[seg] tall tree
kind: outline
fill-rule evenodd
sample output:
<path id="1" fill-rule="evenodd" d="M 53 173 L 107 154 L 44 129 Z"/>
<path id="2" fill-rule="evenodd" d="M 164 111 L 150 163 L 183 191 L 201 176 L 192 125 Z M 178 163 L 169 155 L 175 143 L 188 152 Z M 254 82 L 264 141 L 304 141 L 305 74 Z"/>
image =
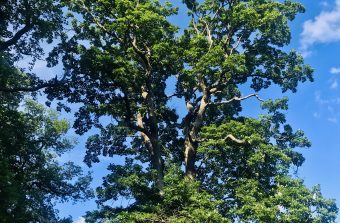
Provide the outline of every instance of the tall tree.
<path id="1" fill-rule="evenodd" d="M 294 151 L 294 147 L 309 147 L 309 143 L 301 131 L 294 132 L 280 110 L 288 109 L 286 99 L 263 102 L 258 93 L 274 84 L 284 92 L 289 91 L 295 92 L 299 83 L 312 80 L 312 69 L 304 63 L 302 57 L 294 51 L 287 52 L 282 49 L 291 39 L 288 22 L 294 19 L 296 14 L 304 11 L 303 5 L 289 1 L 282 2 L 270 0 L 224 0 L 186 1 L 190 23 L 181 35 L 179 29 L 169 22 L 171 16 L 176 16 L 177 10 L 168 1 L 163 4 L 156 0 L 109 0 L 93 1 L 67 1 L 68 8 L 75 13 L 72 19 L 74 34 L 60 44 L 49 56 L 50 65 L 56 65 L 61 55 L 66 72 L 65 85 L 45 90 L 50 99 L 66 99 L 69 103 L 81 103 L 74 126 L 81 135 L 93 127 L 99 128 L 101 133 L 88 138 L 85 162 L 89 165 L 100 160 L 100 155 L 126 158 L 125 165 L 110 164 L 109 170 L 113 172 L 104 178 L 103 186 L 97 189 L 98 199 L 101 209 L 88 214 L 88 221 L 128 222 L 334 222 L 337 209 L 333 201 L 324 199 L 318 188 L 310 190 L 300 181 L 289 175 L 292 167 L 303 164 L 303 156 Z M 269 113 L 258 120 L 240 116 L 242 100 L 257 98 Z M 122 198 L 134 201 L 121 207 L 110 207 L 107 202 Z M 185 116 L 178 106 L 171 106 L 170 100 L 177 96 L 187 109 Z M 251 95 L 242 95 L 241 88 L 250 83 Z M 106 118 L 111 118 L 109 125 Z M 185 167 L 185 174 L 180 170 Z"/>
<path id="2" fill-rule="evenodd" d="M 104 135 L 120 149 L 118 153 L 136 154 L 132 151 L 126 150 L 124 142 L 119 138 L 140 135 L 144 143 L 135 143 L 142 147 L 140 160 L 150 162 L 151 167 L 156 173 L 155 184 L 160 192 L 163 188 L 164 162 L 163 158 L 165 145 L 169 145 L 171 151 L 176 150 L 178 133 L 176 127 L 178 118 L 174 110 L 167 106 L 168 97 L 165 93 L 167 79 L 172 75 L 176 74 L 179 69 L 176 63 L 178 52 L 176 46 L 175 34 L 178 29 L 166 19 L 178 11 L 168 3 L 163 6 L 158 1 L 125 1 L 71 1 L 69 6 L 73 11 L 83 15 L 84 20 L 77 23 L 76 16 L 73 21 L 75 35 L 64 45 L 60 43 L 61 51 L 58 47 L 51 54 L 50 61 L 53 65 L 57 60 L 58 52 L 67 52 L 63 57 L 65 69 L 71 74 L 66 77 L 66 83 L 59 87 L 60 91 L 48 90 L 49 97 L 66 97 L 70 102 L 83 104 L 76 115 L 78 118 L 74 126 L 81 135 L 94 125 L 102 129 Z M 86 163 L 96 162 L 98 150 L 103 150 L 105 154 L 116 154 L 117 149 L 112 149 L 110 143 L 98 142 L 98 137 L 93 137 L 88 141 L 89 149 L 86 158 Z M 111 116 L 115 121 L 106 127 L 100 125 L 98 118 L 107 115 Z M 84 40 L 84 44 L 79 43 Z"/>

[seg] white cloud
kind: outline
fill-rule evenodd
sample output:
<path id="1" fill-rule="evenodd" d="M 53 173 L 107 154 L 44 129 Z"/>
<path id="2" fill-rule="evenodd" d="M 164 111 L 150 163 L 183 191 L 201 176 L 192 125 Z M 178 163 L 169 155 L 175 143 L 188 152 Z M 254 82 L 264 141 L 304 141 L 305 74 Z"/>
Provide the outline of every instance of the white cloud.
<path id="1" fill-rule="evenodd" d="M 340 73 L 340 67 L 333 67 L 330 69 L 330 73 L 332 74 L 336 74 Z"/>
<path id="2" fill-rule="evenodd" d="M 79 217 L 74 223 L 85 223 L 85 219 L 83 217 Z"/>
<path id="3" fill-rule="evenodd" d="M 332 89 L 337 89 L 338 87 L 338 81 L 337 80 L 333 80 L 330 87 Z"/>
<path id="4" fill-rule="evenodd" d="M 303 27 L 303 31 L 301 35 L 301 48 L 304 54 L 310 54 L 310 48 L 313 44 L 318 43 L 327 43 L 340 41 L 340 0 L 336 0 L 335 4 L 336 4 L 332 11 L 328 11 L 324 10 L 317 16 L 314 19 L 305 21 Z"/>

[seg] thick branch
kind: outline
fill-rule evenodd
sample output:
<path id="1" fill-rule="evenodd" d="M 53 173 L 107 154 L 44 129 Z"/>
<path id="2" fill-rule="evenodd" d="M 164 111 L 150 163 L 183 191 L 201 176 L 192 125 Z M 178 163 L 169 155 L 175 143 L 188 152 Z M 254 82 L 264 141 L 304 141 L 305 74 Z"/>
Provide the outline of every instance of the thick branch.
<path id="1" fill-rule="evenodd" d="M 194 15 L 192 15 L 192 23 L 197 35 L 201 34 L 200 33 L 197 27 L 195 20 Z"/>
<path id="2" fill-rule="evenodd" d="M 144 131 L 140 131 L 142 137 L 148 149 L 150 154 L 153 155 L 154 155 L 153 153 L 152 144 L 149 136 Z M 137 114 L 137 125 L 136 127 L 142 130 L 142 129 L 145 130 L 142 118 L 142 115 L 139 111 Z"/>
<path id="3" fill-rule="evenodd" d="M 139 117 L 137 116 L 137 125 L 136 125 L 131 121 L 133 117 L 132 113 L 128 96 L 128 92 L 123 88 L 121 88 L 124 94 L 124 99 L 126 111 L 125 116 L 125 121 L 128 127 L 135 131 L 140 132 L 146 136 L 149 137 L 150 135 L 150 133 L 146 130 L 142 124 L 141 120 L 138 119 Z"/>
<path id="4" fill-rule="evenodd" d="M 186 176 L 190 179 L 194 179 L 196 170 L 195 171 L 196 151 L 198 144 L 197 138 L 199 130 L 202 126 L 203 121 L 206 108 L 209 103 L 210 96 L 208 91 L 203 77 L 199 78 L 199 85 L 201 89 L 203 94 L 200 100 L 200 104 L 194 109 L 194 113 L 191 108 L 187 117 L 188 119 L 189 115 L 193 114 L 192 123 L 189 119 L 185 126 L 186 131 L 185 142 L 185 151 L 184 151 L 186 170 Z"/>
<path id="5" fill-rule="evenodd" d="M 55 87 L 63 83 L 64 83 L 66 77 L 66 73 L 61 80 L 57 80 L 57 78 L 56 78 L 53 80 L 33 86 L 25 87 L 27 86 L 17 87 L 8 88 L 4 87 L 0 87 L 0 92 L 12 93 L 19 92 L 32 92 L 40 90 L 47 87 Z"/>
<path id="6" fill-rule="evenodd" d="M 136 54 L 140 57 L 144 64 L 146 70 L 146 74 L 148 78 L 148 82 L 150 77 L 152 68 L 150 58 L 151 54 L 151 50 L 146 45 L 146 51 L 141 50 L 138 46 L 137 42 L 137 38 L 134 36 L 133 35 L 131 42 L 132 47 Z"/>
<path id="7" fill-rule="evenodd" d="M 133 48 L 135 51 L 136 52 L 140 55 L 143 55 L 144 57 L 145 53 L 143 50 L 139 49 L 138 45 L 137 44 L 137 38 L 134 36 L 132 39 L 131 43 L 133 47 Z"/>
<path id="8" fill-rule="evenodd" d="M 12 38 L 4 42 L 0 42 L 0 51 L 2 51 L 6 50 L 11 46 L 17 43 L 22 36 L 26 33 L 30 31 L 33 27 L 33 24 L 29 23 L 27 23 L 24 27 L 17 32 Z"/>
<path id="9" fill-rule="evenodd" d="M 220 90 L 227 85 L 228 83 L 229 85 L 229 79 L 227 79 L 225 75 L 226 75 L 227 71 L 228 73 L 229 71 L 230 70 L 226 71 L 220 74 L 219 80 L 217 81 L 209 87 L 209 92 L 212 96 L 213 95 L 222 91 Z"/>

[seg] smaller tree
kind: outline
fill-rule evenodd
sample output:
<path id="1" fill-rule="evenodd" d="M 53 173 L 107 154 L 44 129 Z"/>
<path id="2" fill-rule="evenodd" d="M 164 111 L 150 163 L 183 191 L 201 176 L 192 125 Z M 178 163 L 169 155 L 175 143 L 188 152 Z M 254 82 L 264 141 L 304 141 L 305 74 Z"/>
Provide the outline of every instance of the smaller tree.
<path id="1" fill-rule="evenodd" d="M 81 168 L 70 162 L 60 165 L 57 160 L 63 153 L 70 150 L 73 145 L 73 141 L 64 137 L 69 128 L 69 123 L 64 119 L 58 119 L 58 114 L 50 110 L 46 110 L 43 106 L 31 100 L 26 100 L 23 111 L 19 106 L 23 99 L 24 94 L 18 93 L 0 92 L 0 205 L 0 222 L 14 222 L 23 223 L 38 222 L 42 223 L 61 222 L 71 222 L 71 219 L 60 219 L 54 207 L 55 201 L 80 200 L 85 199 L 92 195 L 92 191 L 88 189 L 91 179 L 90 175 L 83 175 Z M 21 85 L 23 81 L 27 80 L 24 73 L 8 64 L 5 57 L 0 57 L 0 86 L 12 86 Z"/>
<path id="2" fill-rule="evenodd" d="M 85 199 L 92 195 L 92 191 L 88 188 L 92 177 L 83 174 L 81 168 L 70 162 L 60 165 L 57 160 L 65 152 L 72 148 L 73 142 L 64 137 L 69 128 L 69 123 L 65 120 L 60 120 L 57 113 L 46 109 L 33 101 L 26 101 L 23 107 L 25 95 L 21 92 L 32 92 L 48 86 L 53 86 L 57 83 L 55 79 L 45 82 L 38 78 L 31 70 L 36 60 L 43 59 L 44 53 L 42 42 L 50 43 L 62 35 L 64 20 L 62 6 L 58 0 L 10 0 L 6 1 L 0 0 L 0 131 L 0 222 L 38 223 L 72 222 L 71 218 L 65 219 L 60 219 L 54 207 L 56 201 L 79 200 Z M 31 60 L 19 69 L 16 62 L 21 62 L 24 57 Z"/>

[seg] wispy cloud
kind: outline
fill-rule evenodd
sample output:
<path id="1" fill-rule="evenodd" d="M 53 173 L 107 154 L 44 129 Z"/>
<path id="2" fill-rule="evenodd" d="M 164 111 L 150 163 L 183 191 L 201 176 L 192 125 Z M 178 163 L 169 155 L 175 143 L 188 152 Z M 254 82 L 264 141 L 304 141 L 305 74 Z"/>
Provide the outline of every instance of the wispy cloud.
<path id="1" fill-rule="evenodd" d="M 321 116 L 319 112 L 314 112 L 313 115 L 313 117 L 318 118 L 322 117 Z"/>
<path id="2" fill-rule="evenodd" d="M 321 95 L 320 91 L 316 91 L 318 92 L 315 92 L 315 102 L 316 100 L 317 104 L 322 105 L 333 104 L 340 105 L 340 97 L 333 98 L 329 99 L 324 99 Z"/>
<path id="3" fill-rule="evenodd" d="M 321 92 L 317 91 L 316 93 L 315 91 L 315 101 L 318 105 L 319 109 L 313 113 L 313 117 L 316 118 L 326 118 L 324 119 L 332 123 L 336 124 L 340 118 L 340 97 L 335 98 L 325 99 L 322 97 Z"/>
<path id="4" fill-rule="evenodd" d="M 335 117 L 330 118 L 326 119 L 330 122 L 334 123 L 334 124 L 338 123 L 338 119 Z"/>
<path id="5" fill-rule="evenodd" d="M 336 79 L 332 81 L 331 84 L 330 88 L 333 89 L 333 90 L 338 88 L 338 82 Z"/>
<path id="6" fill-rule="evenodd" d="M 323 7 L 328 7 L 329 5 L 330 4 L 326 1 L 320 1 L 320 5 Z"/>
<path id="7" fill-rule="evenodd" d="M 303 31 L 301 35 L 301 49 L 306 56 L 310 53 L 310 48 L 313 44 L 318 43 L 327 43 L 340 41 L 340 0 L 336 0 L 335 5 L 332 10 L 328 11 L 324 9 L 322 12 L 313 19 L 305 21 L 303 27 Z"/>
<path id="8" fill-rule="evenodd" d="M 336 74 L 340 73 L 340 67 L 333 67 L 330 69 L 330 73 L 332 74 Z"/>

